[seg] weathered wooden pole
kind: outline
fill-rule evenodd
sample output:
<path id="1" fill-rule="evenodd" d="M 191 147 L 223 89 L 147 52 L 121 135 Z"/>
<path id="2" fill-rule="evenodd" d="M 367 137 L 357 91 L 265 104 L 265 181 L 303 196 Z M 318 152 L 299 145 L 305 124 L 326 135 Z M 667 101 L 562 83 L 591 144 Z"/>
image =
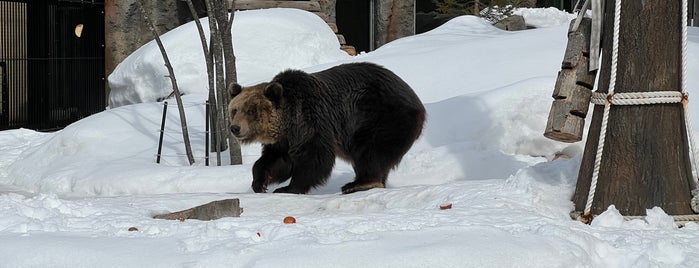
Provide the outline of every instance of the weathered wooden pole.
<path id="1" fill-rule="evenodd" d="M 621 106 L 612 104 L 610 113 L 595 196 L 592 202 L 591 213 L 598 214 L 606 210 L 609 205 L 615 205 L 622 215 L 645 215 L 645 210 L 657 206 L 670 215 L 683 215 L 694 214 L 690 207 L 691 191 L 693 182 L 682 103 Z M 681 91 L 681 36 L 682 24 L 681 1 L 622 0 L 621 7 L 618 65 L 614 93 L 661 91 Z M 586 205 L 598 144 L 604 106 L 595 105 L 573 201 L 577 211 L 583 211 Z M 605 5 L 602 65 L 599 82 L 598 92 L 609 92 L 610 83 L 615 0 L 607 0 Z"/>

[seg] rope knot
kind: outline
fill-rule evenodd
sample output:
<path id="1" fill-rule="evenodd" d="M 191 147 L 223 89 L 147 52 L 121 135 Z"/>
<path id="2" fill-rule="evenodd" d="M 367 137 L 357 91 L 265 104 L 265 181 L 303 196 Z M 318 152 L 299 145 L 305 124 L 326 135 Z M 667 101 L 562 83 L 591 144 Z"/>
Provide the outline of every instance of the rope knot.
<path id="1" fill-rule="evenodd" d="M 612 94 L 607 94 L 607 95 L 606 99 L 609 104 L 613 104 L 614 93 L 610 93 Z"/>

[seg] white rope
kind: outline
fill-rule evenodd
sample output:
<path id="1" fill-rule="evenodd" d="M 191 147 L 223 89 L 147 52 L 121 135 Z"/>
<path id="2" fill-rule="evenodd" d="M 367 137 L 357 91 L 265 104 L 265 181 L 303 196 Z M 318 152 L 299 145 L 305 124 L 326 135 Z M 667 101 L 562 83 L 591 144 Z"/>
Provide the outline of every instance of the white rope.
<path id="1" fill-rule="evenodd" d="M 597 150 L 594 165 L 590 188 L 584 212 L 582 217 L 591 217 L 591 209 L 598 181 L 605 140 L 609 114 L 609 111 L 612 105 L 639 105 L 669 103 L 682 103 L 684 111 L 684 118 L 693 158 L 692 169 L 693 173 L 699 176 L 699 155 L 694 137 L 694 132 L 691 126 L 691 120 L 688 105 L 688 96 L 686 91 L 687 49 L 687 0 L 683 0 L 682 3 L 681 70 L 681 92 L 673 91 L 665 91 L 618 93 L 614 93 L 616 85 L 616 76 L 618 57 L 619 33 L 621 13 L 621 0 L 615 0 L 615 8 L 612 50 L 610 83 L 608 93 L 593 92 L 591 102 L 597 105 L 605 105 L 604 110 Z M 692 180 L 695 188 L 692 192 L 693 197 L 691 201 L 691 206 L 694 212 L 699 213 L 699 178 L 696 180 Z M 672 217 L 676 222 L 681 223 L 692 221 L 699 221 L 699 215 L 677 215 Z M 626 220 L 637 218 L 642 218 L 642 216 L 624 216 Z"/>
<path id="2" fill-rule="evenodd" d="M 607 102 L 611 102 L 612 105 L 637 105 L 656 104 L 677 103 L 681 103 L 686 98 L 684 93 L 676 91 L 655 91 L 651 92 L 640 92 L 618 93 L 611 95 L 606 93 L 592 92 L 591 103 L 599 105 L 603 105 Z"/>
<path id="3" fill-rule="evenodd" d="M 609 115 L 609 111 L 612 103 L 608 101 L 603 104 L 605 105 L 603 115 L 597 150 L 595 157 L 594 167 L 592 176 L 591 183 L 585 208 L 584 215 L 589 216 L 593 202 L 600 170 L 602 156 L 606 137 L 606 133 Z M 608 91 L 609 91 L 608 95 L 613 97 L 616 84 L 616 76 L 618 57 L 619 34 L 621 11 L 621 0 L 615 0 L 615 7 L 613 37 L 612 49 L 611 68 L 610 83 Z"/>

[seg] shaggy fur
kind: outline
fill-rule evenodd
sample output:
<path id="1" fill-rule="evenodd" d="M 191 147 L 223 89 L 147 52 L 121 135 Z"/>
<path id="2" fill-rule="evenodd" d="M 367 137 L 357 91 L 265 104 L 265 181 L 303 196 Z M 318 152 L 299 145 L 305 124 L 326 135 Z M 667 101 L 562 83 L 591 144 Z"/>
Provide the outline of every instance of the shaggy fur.
<path id="1" fill-rule="evenodd" d="M 383 67 L 369 63 L 351 63 L 334 67 L 324 71 L 310 74 L 296 70 L 288 70 L 279 74 L 270 82 L 244 88 L 234 84 L 230 89 L 232 99 L 229 106 L 232 133 L 244 143 L 259 142 L 263 144 L 262 155 L 254 164 L 252 189 L 256 192 L 265 192 L 267 185 L 281 183 L 291 178 L 289 185 L 274 192 L 306 193 L 313 188 L 325 184 L 338 156 L 352 164 L 356 176 L 354 181 L 342 187 L 343 194 L 384 186 L 390 170 L 396 166 L 421 133 L 425 119 L 425 109 L 413 90 L 399 77 Z"/>

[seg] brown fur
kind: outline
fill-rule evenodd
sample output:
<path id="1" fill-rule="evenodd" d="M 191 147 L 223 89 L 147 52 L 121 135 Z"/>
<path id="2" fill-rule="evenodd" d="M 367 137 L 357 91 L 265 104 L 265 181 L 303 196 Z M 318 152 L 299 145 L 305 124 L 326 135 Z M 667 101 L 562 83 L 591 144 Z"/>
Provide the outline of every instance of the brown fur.
<path id="1" fill-rule="evenodd" d="M 272 102 L 264 96 L 264 91 L 269 83 L 262 83 L 257 85 L 243 88 L 239 95 L 232 99 L 229 105 L 228 110 L 231 125 L 235 125 L 240 126 L 240 134 L 235 137 L 244 143 L 259 142 L 265 144 L 271 144 L 277 142 L 280 137 L 280 124 L 277 109 L 274 109 Z"/>

